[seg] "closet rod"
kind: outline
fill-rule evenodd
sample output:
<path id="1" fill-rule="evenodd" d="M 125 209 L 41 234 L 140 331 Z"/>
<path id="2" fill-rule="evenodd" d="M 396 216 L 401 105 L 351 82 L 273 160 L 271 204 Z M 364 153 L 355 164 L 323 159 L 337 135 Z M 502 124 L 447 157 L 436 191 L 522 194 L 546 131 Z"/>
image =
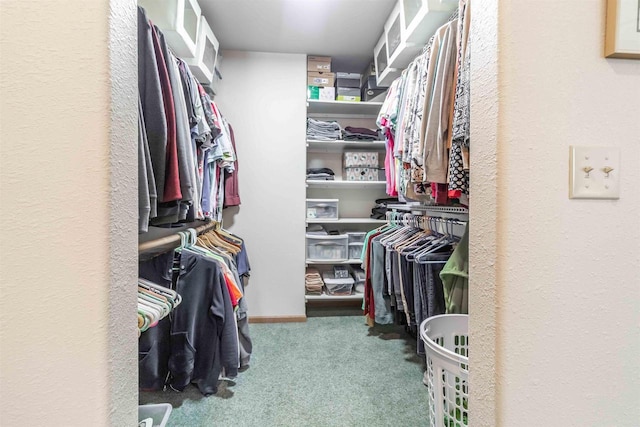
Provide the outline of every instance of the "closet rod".
<path id="1" fill-rule="evenodd" d="M 148 253 L 161 248 L 167 250 L 173 247 L 178 247 L 180 243 L 181 239 L 178 233 L 180 231 L 185 231 L 191 228 L 195 229 L 196 233 L 200 235 L 216 227 L 219 223 L 215 221 L 210 221 L 194 227 L 188 227 L 192 224 L 185 224 L 185 226 L 178 229 L 172 229 L 173 233 L 169 235 L 152 240 L 141 242 L 139 242 L 138 249 L 139 254 Z"/>

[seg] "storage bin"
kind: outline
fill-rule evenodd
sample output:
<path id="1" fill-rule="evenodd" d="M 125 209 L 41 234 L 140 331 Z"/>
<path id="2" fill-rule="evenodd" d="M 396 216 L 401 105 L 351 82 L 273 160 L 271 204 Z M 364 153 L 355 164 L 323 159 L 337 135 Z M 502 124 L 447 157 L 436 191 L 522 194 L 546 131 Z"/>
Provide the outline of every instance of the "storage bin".
<path id="1" fill-rule="evenodd" d="M 307 252 L 307 259 L 311 261 L 343 261 L 347 260 L 348 252 L 348 235 L 318 235 L 306 234 Z"/>
<path id="2" fill-rule="evenodd" d="M 167 422 L 171 413 L 172 409 L 172 405 L 165 403 L 159 404 L 139 405 L 138 410 L 138 421 L 140 422 L 150 417 L 153 421 L 152 427 L 163 427 L 167 426 Z"/>
<path id="3" fill-rule="evenodd" d="M 306 199 L 306 215 L 308 219 L 313 219 L 336 220 L 339 218 L 338 213 L 338 199 Z"/>
<path id="4" fill-rule="evenodd" d="M 385 91 L 389 88 L 388 87 L 384 87 L 378 86 L 377 81 L 375 75 L 372 75 L 368 76 L 364 79 L 362 81 L 361 87 L 368 90 L 380 90 Z"/>
<path id="5" fill-rule="evenodd" d="M 400 4 L 397 2 L 384 26 L 384 30 L 386 39 L 388 58 L 391 58 L 402 42 L 402 32 Z"/>
<path id="6" fill-rule="evenodd" d="M 364 243 L 349 243 L 348 248 L 348 253 L 349 259 L 360 259 L 362 254 L 363 244 Z"/>
<path id="7" fill-rule="evenodd" d="M 439 27 L 447 22 L 450 16 L 457 7 L 459 3 L 454 1 L 431 0 L 400 0 L 401 12 L 401 26 L 402 40 L 405 42 L 421 45 L 427 42 Z M 389 57 L 393 56 L 390 52 Z"/>
<path id="8" fill-rule="evenodd" d="M 145 9 L 148 17 L 156 26 L 162 30 L 168 44 L 177 56 L 184 58 L 193 58 L 196 54 L 196 50 L 199 22 L 201 15 L 201 9 L 196 0 L 139 0 L 138 4 Z"/>
<path id="9" fill-rule="evenodd" d="M 196 78 L 203 84 L 208 85 L 212 83 L 214 75 L 219 47 L 219 43 L 209 25 L 204 17 L 200 15 L 200 21 L 198 27 L 198 34 L 196 46 L 196 52 L 194 58 L 184 58 L 184 61 L 189 65 L 190 69 Z"/>
<path id="10" fill-rule="evenodd" d="M 222 56 L 219 51 L 218 53 L 216 61 L 216 66 L 214 72 L 213 79 L 209 87 L 215 96 L 218 94 L 221 86 L 222 76 L 220 68 Z"/>
<path id="11" fill-rule="evenodd" d="M 337 279 L 332 277 L 326 272 L 323 276 L 323 281 L 324 281 L 326 290 L 329 295 L 351 295 L 353 291 L 354 279 L 350 277 Z"/>
<path id="12" fill-rule="evenodd" d="M 358 167 L 346 167 L 345 170 L 345 176 L 347 181 L 377 181 L 381 180 L 379 170 L 378 168 Z"/>
<path id="13" fill-rule="evenodd" d="M 347 232 L 348 238 L 348 242 L 349 244 L 356 243 L 364 243 L 364 241 L 366 234 L 365 232 Z"/>
<path id="14" fill-rule="evenodd" d="M 381 84 L 381 79 L 383 72 L 387 69 L 388 65 L 388 57 L 386 39 L 384 32 L 381 37 L 374 49 L 374 60 L 376 75 L 377 84 Z"/>
<path id="15" fill-rule="evenodd" d="M 356 284 L 360 283 L 360 282 L 364 283 L 366 278 L 365 271 L 361 268 L 354 268 L 353 270 L 353 274 Z"/>
<path id="16" fill-rule="evenodd" d="M 334 266 L 333 268 L 334 274 L 334 278 L 338 279 L 343 278 L 348 278 L 350 277 L 349 270 L 347 266 L 340 265 L 338 266 Z"/>
<path id="17" fill-rule="evenodd" d="M 384 96 L 386 93 L 388 89 L 387 88 L 373 89 L 362 88 L 361 96 L 361 100 L 367 102 L 367 101 L 371 101 L 376 98 L 382 95 Z"/>
<path id="18" fill-rule="evenodd" d="M 348 167 L 371 168 L 379 168 L 379 152 L 344 152 L 344 166 L 348 168 Z"/>

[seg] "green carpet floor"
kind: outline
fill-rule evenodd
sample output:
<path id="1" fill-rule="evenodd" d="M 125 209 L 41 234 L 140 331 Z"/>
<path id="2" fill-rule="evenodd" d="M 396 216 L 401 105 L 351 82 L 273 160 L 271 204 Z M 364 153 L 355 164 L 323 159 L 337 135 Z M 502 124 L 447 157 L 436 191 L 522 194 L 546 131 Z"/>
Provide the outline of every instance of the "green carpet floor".
<path id="1" fill-rule="evenodd" d="M 216 395 L 204 398 L 193 385 L 181 393 L 171 391 L 151 393 L 140 393 L 140 404 L 169 402 L 174 406 L 168 425 L 182 427 L 218 426 L 231 427 L 320 426 L 324 427 L 381 426 L 427 426 L 427 391 L 422 382 L 422 362 L 415 352 L 415 339 L 406 335 L 401 327 L 390 326 L 370 328 L 366 325 L 362 316 L 308 318 L 307 323 L 251 324 L 250 329 L 254 345 L 250 368 L 239 375 L 235 385 L 222 383 Z"/>

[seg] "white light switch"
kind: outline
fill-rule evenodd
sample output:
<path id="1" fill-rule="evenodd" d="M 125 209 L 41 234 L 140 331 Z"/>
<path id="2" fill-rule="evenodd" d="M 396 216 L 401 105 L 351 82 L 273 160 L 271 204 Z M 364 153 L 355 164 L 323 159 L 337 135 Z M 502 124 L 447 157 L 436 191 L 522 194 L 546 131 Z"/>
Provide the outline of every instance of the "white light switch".
<path id="1" fill-rule="evenodd" d="M 576 198 L 601 199 L 619 199 L 620 154 L 619 149 L 615 147 L 592 147 L 570 146 L 570 167 L 569 198 Z"/>

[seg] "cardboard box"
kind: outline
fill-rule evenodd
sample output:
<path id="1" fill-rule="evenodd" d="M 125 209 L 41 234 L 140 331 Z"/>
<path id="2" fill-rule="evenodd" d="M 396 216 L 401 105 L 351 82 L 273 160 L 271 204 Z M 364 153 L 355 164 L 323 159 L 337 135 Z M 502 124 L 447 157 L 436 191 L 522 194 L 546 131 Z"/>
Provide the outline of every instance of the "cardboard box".
<path id="1" fill-rule="evenodd" d="M 337 78 L 356 79 L 361 79 L 361 74 L 359 73 L 351 73 L 341 72 L 337 72 L 335 73 Z"/>
<path id="2" fill-rule="evenodd" d="M 332 101 L 335 100 L 335 87 L 322 87 L 309 85 L 307 92 L 307 99 L 314 100 L 328 100 Z"/>
<path id="3" fill-rule="evenodd" d="M 326 100 L 331 101 L 335 100 L 335 87 L 321 87 L 319 91 L 319 99 L 322 100 Z"/>
<path id="4" fill-rule="evenodd" d="M 381 89 L 385 90 L 388 88 L 386 87 L 378 86 L 377 84 L 377 80 L 375 76 L 368 76 L 362 80 L 362 85 L 360 86 L 364 89 L 380 90 Z"/>
<path id="5" fill-rule="evenodd" d="M 355 96 L 360 97 L 361 93 L 359 88 L 343 87 L 337 87 L 336 90 L 336 95 L 339 96 Z"/>
<path id="6" fill-rule="evenodd" d="M 331 57 L 315 56 L 307 56 L 307 70 L 310 72 L 331 72 Z"/>
<path id="7" fill-rule="evenodd" d="M 336 98 L 337 101 L 359 102 L 361 102 L 361 96 L 351 96 L 341 95 L 337 95 Z"/>
<path id="8" fill-rule="evenodd" d="M 308 72 L 308 80 L 307 84 L 310 86 L 318 86 L 325 87 L 334 86 L 335 80 L 335 74 L 328 72 Z"/>
<path id="9" fill-rule="evenodd" d="M 336 86 L 344 88 L 360 88 L 360 79 L 345 78 L 341 77 L 337 77 L 336 80 Z"/>
<path id="10" fill-rule="evenodd" d="M 378 98 L 379 95 L 383 95 L 387 93 L 387 88 L 373 89 L 367 89 L 363 87 L 362 89 L 361 96 L 362 101 L 368 102 Z"/>
<path id="11" fill-rule="evenodd" d="M 317 100 L 319 99 L 320 87 L 311 85 L 308 85 L 307 94 L 307 99 L 313 100 Z"/>

